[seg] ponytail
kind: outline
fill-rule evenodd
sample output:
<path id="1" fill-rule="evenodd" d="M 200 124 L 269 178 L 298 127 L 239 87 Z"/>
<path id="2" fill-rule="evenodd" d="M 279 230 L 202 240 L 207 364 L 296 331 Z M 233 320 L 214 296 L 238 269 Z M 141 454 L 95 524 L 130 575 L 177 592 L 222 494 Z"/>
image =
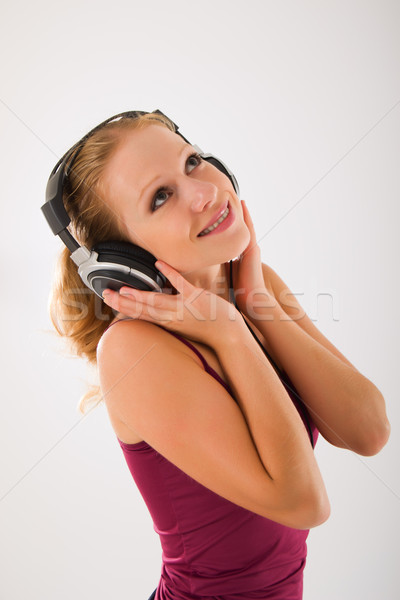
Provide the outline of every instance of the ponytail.
<path id="1" fill-rule="evenodd" d="M 89 364 L 96 366 L 96 353 L 99 340 L 114 317 L 113 309 L 106 305 L 97 295 L 84 285 L 77 271 L 77 267 L 70 257 L 72 253 L 65 247 L 59 256 L 49 305 L 50 318 L 57 333 L 66 340 L 69 352 L 74 356 L 85 358 Z M 84 415 L 90 403 L 102 401 L 99 386 L 92 386 L 90 390 L 79 400 L 78 410 Z"/>

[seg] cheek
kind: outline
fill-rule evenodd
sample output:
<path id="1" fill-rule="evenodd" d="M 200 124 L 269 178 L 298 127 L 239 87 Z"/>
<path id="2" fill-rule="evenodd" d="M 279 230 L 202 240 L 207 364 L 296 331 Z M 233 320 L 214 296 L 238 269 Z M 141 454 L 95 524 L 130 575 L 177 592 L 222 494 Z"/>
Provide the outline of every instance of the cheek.
<path id="1" fill-rule="evenodd" d="M 188 235 L 184 236 L 178 234 L 171 231 L 167 233 L 164 232 L 152 246 L 154 255 L 159 259 L 164 261 L 180 272 L 184 272 L 194 270 L 204 266 L 204 251 L 195 245 Z"/>
<path id="2" fill-rule="evenodd" d="M 231 181 L 229 177 L 220 171 L 215 167 L 214 168 L 216 172 L 216 178 L 215 182 L 218 187 L 222 190 L 229 190 L 230 193 L 239 201 L 239 200 L 232 182 Z"/>
<path id="3" fill-rule="evenodd" d="M 158 258 L 161 258 L 160 254 L 170 245 L 175 238 L 174 232 L 169 230 L 165 227 L 158 225 L 151 224 L 151 225 L 130 221 L 128 220 L 126 224 L 127 233 L 129 240 L 134 244 L 144 249 Z"/>
<path id="4" fill-rule="evenodd" d="M 172 226 L 168 228 L 164 227 L 156 228 L 152 229 L 151 234 L 148 232 L 142 236 L 142 243 L 136 241 L 136 244 L 144 248 L 158 259 L 163 260 L 172 266 L 182 262 L 182 258 L 190 256 L 190 240 L 187 238 L 185 239 L 181 232 L 179 234 L 179 229 Z"/>

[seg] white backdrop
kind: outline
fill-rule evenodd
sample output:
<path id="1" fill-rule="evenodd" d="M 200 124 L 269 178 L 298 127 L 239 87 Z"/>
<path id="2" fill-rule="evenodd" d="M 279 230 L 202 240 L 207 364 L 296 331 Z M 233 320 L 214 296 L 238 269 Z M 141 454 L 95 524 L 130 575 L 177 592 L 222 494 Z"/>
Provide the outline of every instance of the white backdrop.
<path id="1" fill-rule="evenodd" d="M 385 396 L 392 427 L 391 440 L 379 455 L 367 459 L 333 447 L 320 438 L 316 452 L 333 507 L 329 522 L 310 532 L 304 599 L 309 600 L 397 599 L 400 593 L 398 575 L 399 498 L 399 412 L 396 389 L 399 327 L 398 241 L 399 209 L 400 84 L 399 3 L 390 0 L 260 1 L 207 0 L 195 3 L 179 0 L 144 2 L 127 0 L 56 3 L 45 0 L 4 3 L 0 20 L 1 76 L 0 107 L 1 133 L 1 287 L 2 381 L 0 436 L 1 600 L 69 600 L 73 598 L 147 598 L 158 582 L 162 553 L 144 504 L 135 488 L 103 406 L 82 417 L 76 408 L 89 376 L 84 361 L 66 357 L 52 329 L 46 308 L 54 264 L 61 242 L 53 237 L 40 211 L 49 172 L 59 157 L 90 128 L 114 113 L 130 109 L 153 110 L 158 107 L 176 122 L 187 139 L 222 158 L 235 173 L 254 220 L 264 262 L 272 266 L 292 290 L 316 325 Z"/>

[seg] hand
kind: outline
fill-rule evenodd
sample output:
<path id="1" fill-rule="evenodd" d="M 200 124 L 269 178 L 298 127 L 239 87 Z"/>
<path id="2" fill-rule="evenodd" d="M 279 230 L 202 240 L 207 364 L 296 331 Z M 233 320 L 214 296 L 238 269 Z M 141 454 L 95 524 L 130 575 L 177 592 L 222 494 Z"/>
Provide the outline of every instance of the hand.
<path id="1" fill-rule="evenodd" d="M 177 271 L 165 262 L 157 261 L 155 265 L 165 276 L 179 293 L 176 295 L 165 293 L 138 290 L 128 287 L 123 287 L 117 292 L 109 290 L 104 291 L 103 295 L 105 303 L 126 316 L 151 322 L 162 326 L 172 331 L 208 345 L 215 347 L 222 335 L 229 339 L 233 337 L 244 325 L 243 319 L 234 306 L 219 296 L 209 291 L 191 284 Z"/>
<path id="2" fill-rule="evenodd" d="M 250 233 L 250 240 L 248 245 L 241 255 L 240 258 L 232 262 L 232 271 L 236 302 L 239 310 L 249 318 L 254 318 L 255 314 L 253 309 L 255 300 L 258 305 L 262 304 L 268 306 L 272 299 L 266 288 L 263 275 L 260 249 L 257 243 L 254 226 L 245 202 L 241 200 L 244 221 L 248 228 Z"/>

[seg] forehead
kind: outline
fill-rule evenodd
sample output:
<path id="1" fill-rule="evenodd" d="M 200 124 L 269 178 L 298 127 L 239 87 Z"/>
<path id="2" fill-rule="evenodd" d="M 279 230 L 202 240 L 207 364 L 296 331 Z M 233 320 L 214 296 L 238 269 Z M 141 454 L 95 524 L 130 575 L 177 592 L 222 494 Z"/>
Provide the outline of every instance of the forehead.
<path id="1" fill-rule="evenodd" d="M 117 189 L 121 191 L 128 186 L 132 195 L 138 197 L 145 186 L 155 177 L 166 175 L 169 169 L 176 165 L 177 159 L 185 147 L 192 148 L 179 135 L 173 132 L 166 127 L 152 124 L 141 129 L 129 131 L 124 133 L 115 151 L 109 161 L 103 174 L 103 182 L 112 196 Z"/>
<path id="2" fill-rule="evenodd" d="M 172 162 L 184 147 L 189 146 L 179 135 L 160 125 L 149 125 L 142 129 L 129 131 L 124 134 L 113 155 L 109 162 L 110 170 L 126 165 L 130 167 L 137 166 L 137 170 L 140 173 L 143 168 L 154 165 L 156 166 L 168 161 Z"/>

